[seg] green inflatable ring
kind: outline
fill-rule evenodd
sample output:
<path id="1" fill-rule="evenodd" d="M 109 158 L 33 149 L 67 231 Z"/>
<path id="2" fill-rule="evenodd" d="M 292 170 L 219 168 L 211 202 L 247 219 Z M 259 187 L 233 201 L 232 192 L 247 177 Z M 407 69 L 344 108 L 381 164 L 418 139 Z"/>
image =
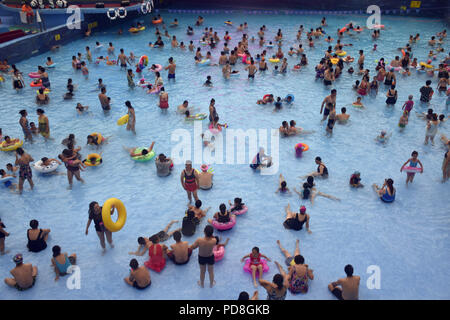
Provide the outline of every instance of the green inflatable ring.
<path id="1" fill-rule="evenodd" d="M 144 162 L 149 161 L 154 158 L 155 154 L 155 151 L 153 150 L 144 156 L 143 155 L 135 157 L 132 157 L 133 160 L 139 162 Z M 147 149 L 143 147 L 139 147 L 134 150 L 135 153 L 142 152 L 142 150 Z"/>

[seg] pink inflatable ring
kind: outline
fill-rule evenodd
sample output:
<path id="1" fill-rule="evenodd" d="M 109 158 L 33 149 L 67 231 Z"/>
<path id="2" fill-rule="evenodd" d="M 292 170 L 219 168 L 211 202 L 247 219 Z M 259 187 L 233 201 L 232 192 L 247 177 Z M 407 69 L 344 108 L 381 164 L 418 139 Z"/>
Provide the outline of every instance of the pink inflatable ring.
<path id="1" fill-rule="evenodd" d="M 220 223 L 216 220 L 213 220 L 211 223 L 214 228 L 220 231 L 223 231 L 232 229 L 236 223 L 236 219 L 235 215 L 231 215 L 230 220 L 229 222 L 225 223 Z"/>
<path id="2" fill-rule="evenodd" d="M 224 246 L 219 246 L 219 248 L 216 244 L 213 249 L 214 259 L 215 257 L 215 262 L 217 262 L 223 259 L 225 253 L 225 249 Z"/>
<path id="3" fill-rule="evenodd" d="M 249 273 L 252 273 L 252 270 L 250 266 L 250 259 L 247 259 L 243 268 L 243 270 Z M 263 267 L 263 273 L 265 273 L 269 271 L 269 267 L 266 260 L 262 258 L 261 261 L 261 263 Z M 257 269 L 256 274 L 260 273 L 259 272 Z"/>
<path id="4" fill-rule="evenodd" d="M 248 207 L 245 205 L 243 205 L 242 209 L 237 211 L 233 211 L 233 214 L 237 215 L 241 215 L 247 212 L 248 211 Z M 235 206 L 231 206 L 231 209 L 235 208 L 233 207 Z"/>

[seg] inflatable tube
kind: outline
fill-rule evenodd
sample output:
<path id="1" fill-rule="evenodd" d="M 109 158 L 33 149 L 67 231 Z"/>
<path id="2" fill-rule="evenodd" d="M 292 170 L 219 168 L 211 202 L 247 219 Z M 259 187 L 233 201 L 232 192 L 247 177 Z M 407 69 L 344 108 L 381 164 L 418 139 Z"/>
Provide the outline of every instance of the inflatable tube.
<path id="1" fill-rule="evenodd" d="M 285 98 L 286 101 L 289 97 L 292 99 L 290 103 L 294 102 L 295 98 L 293 94 L 288 94 Z"/>
<path id="2" fill-rule="evenodd" d="M 273 48 L 273 45 L 267 44 L 269 45 L 266 45 L 267 48 Z"/>
<path id="3" fill-rule="evenodd" d="M 54 63 L 50 65 L 44 65 L 48 68 L 53 68 L 58 64 Z"/>
<path id="4" fill-rule="evenodd" d="M 339 53 L 336 53 L 337 56 L 344 56 L 348 53 L 345 51 L 343 51 Z"/>
<path id="5" fill-rule="evenodd" d="M 127 216 L 126 209 L 122 201 L 116 198 L 110 198 L 103 204 L 102 211 L 102 217 L 103 223 L 106 228 L 107 229 L 112 232 L 116 232 L 122 229 L 126 221 Z M 111 216 L 111 209 L 113 205 L 118 211 L 118 218 L 116 222 L 113 222 Z"/>
<path id="6" fill-rule="evenodd" d="M 46 88 L 44 90 L 44 94 L 49 94 L 50 93 L 50 89 Z M 36 92 L 38 94 L 40 94 L 38 89 Z"/>
<path id="7" fill-rule="evenodd" d="M 363 106 L 361 105 L 356 104 L 352 103 L 352 106 L 356 108 L 363 108 Z"/>
<path id="8" fill-rule="evenodd" d="M 405 166 L 402 169 L 402 171 L 409 173 L 415 173 L 422 172 L 422 168 L 417 167 Z"/>
<path id="9" fill-rule="evenodd" d="M 433 66 L 424 62 L 423 62 L 418 63 L 422 66 L 424 66 L 429 69 L 435 68 Z"/>
<path id="10" fill-rule="evenodd" d="M 116 13 L 119 18 L 124 19 L 127 15 L 127 10 L 123 7 L 119 7 L 121 8 L 116 9 Z M 123 12 L 121 15 L 121 11 Z"/>
<path id="11" fill-rule="evenodd" d="M 207 117 L 206 113 L 197 113 L 199 114 L 195 114 L 193 117 L 187 118 L 184 120 L 188 121 L 203 120 L 207 118 Z"/>
<path id="12" fill-rule="evenodd" d="M 404 69 L 401 67 L 394 67 L 390 65 L 388 65 L 387 68 L 392 71 L 392 70 L 395 71 L 400 71 Z"/>
<path id="13" fill-rule="evenodd" d="M 106 12 L 108 18 L 111 20 L 115 20 L 117 18 L 118 14 L 114 8 L 110 8 L 109 10 L 108 8 L 107 14 Z M 112 13 L 114 13 L 114 16 L 111 16 Z"/>
<path id="14" fill-rule="evenodd" d="M 20 140 L 14 144 L 7 147 L 4 147 L 5 144 L 6 146 L 6 141 L 1 142 L 0 145 L 0 151 L 6 151 L 4 152 L 11 151 L 15 151 L 17 148 L 22 147 L 24 141 Z"/>
<path id="15" fill-rule="evenodd" d="M 281 60 L 279 58 L 275 58 L 274 60 L 274 58 L 270 58 L 269 61 L 269 62 L 273 63 L 277 63 Z"/>
<path id="16" fill-rule="evenodd" d="M 337 58 L 331 58 L 330 60 L 333 65 L 336 65 L 338 63 L 339 59 Z"/>
<path id="17" fill-rule="evenodd" d="M 94 154 L 89 154 L 85 160 L 83 160 L 83 164 L 85 164 L 87 166 L 97 166 L 101 164 L 102 163 L 102 159 L 100 155 L 96 153 L 92 153 Z M 96 160 L 94 164 L 91 161 L 92 158 L 95 158 Z"/>
<path id="18" fill-rule="evenodd" d="M 303 152 L 307 151 L 309 150 L 309 146 L 307 144 L 303 143 L 297 143 L 295 146 L 295 148 L 296 150 L 300 148 L 301 147 L 303 147 Z"/>
<path id="19" fill-rule="evenodd" d="M 210 123 L 209 127 L 208 127 L 210 132 L 214 134 L 217 134 L 222 131 L 222 128 L 221 127 L 217 128 L 214 128 L 212 123 L 211 125 Z"/>
<path id="20" fill-rule="evenodd" d="M 129 115 L 127 114 L 121 117 L 117 120 L 117 125 L 121 126 L 127 124 L 129 119 Z"/>
<path id="21" fill-rule="evenodd" d="M 40 74 L 37 72 L 31 72 L 27 75 L 31 78 L 40 78 Z"/>
<path id="22" fill-rule="evenodd" d="M 0 183 L 4 183 L 15 179 L 14 177 L 10 176 L 4 178 L 0 178 Z"/>
<path id="23" fill-rule="evenodd" d="M 206 65 L 210 63 L 210 59 L 205 59 L 201 60 L 198 64 L 199 65 Z"/>
<path id="24" fill-rule="evenodd" d="M 250 264 L 250 259 L 247 259 L 245 262 L 243 269 L 245 272 L 252 273 L 252 270 Z M 269 267 L 266 260 L 263 258 L 261 258 L 261 263 L 263 267 L 263 273 L 265 273 L 269 271 Z M 257 269 L 256 274 L 260 273 L 259 272 Z"/>
<path id="25" fill-rule="evenodd" d="M 238 211 L 233 211 L 233 214 L 237 215 L 241 215 L 246 213 L 248 211 L 248 207 L 245 205 L 243 205 L 242 209 Z M 231 206 L 231 209 L 235 208 L 233 207 L 235 206 Z"/>
<path id="26" fill-rule="evenodd" d="M 211 225 L 216 229 L 220 231 L 224 231 L 232 229 L 235 226 L 236 222 L 236 218 L 233 214 L 232 216 L 231 214 L 230 221 L 226 223 L 219 223 L 218 221 L 214 220 L 212 221 Z"/>
<path id="27" fill-rule="evenodd" d="M 158 94 L 160 91 L 162 87 L 163 86 L 159 86 L 155 87 L 148 93 L 153 94 Z"/>
<path id="28" fill-rule="evenodd" d="M 145 55 L 144 55 L 140 57 L 139 62 L 138 64 L 143 66 L 147 66 L 148 64 L 148 57 Z M 141 69 L 143 69 L 142 67 Z"/>
<path id="29" fill-rule="evenodd" d="M 214 258 L 215 262 L 217 262 L 223 259 L 225 252 L 225 250 L 224 246 L 220 246 L 219 248 L 216 244 L 213 249 Z"/>
<path id="30" fill-rule="evenodd" d="M 163 19 L 162 21 L 162 18 L 158 20 L 152 20 L 152 24 L 158 24 L 162 23 Z"/>
<path id="31" fill-rule="evenodd" d="M 52 161 L 50 164 L 50 165 L 43 167 L 42 164 L 42 160 L 38 160 L 40 161 L 35 162 L 32 168 L 41 173 L 49 173 L 54 171 L 57 170 L 57 169 L 59 165 L 56 161 Z"/>
<path id="32" fill-rule="evenodd" d="M 97 144 L 100 145 L 104 140 L 104 139 L 100 133 L 91 133 L 90 135 L 95 138 L 97 138 Z"/>
<path id="33" fill-rule="evenodd" d="M 224 23 L 231 26 L 233 23 L 230 21 L 225 21 Z"/>
<path id="34" fill-rule="evenodd" d="M 382 29 L 386 26 L 379 24 L 381 25 L 373 25 L 373 28 L 380 29 Z"/>
<path id="35" fill-rule="evenodd" d="M 160 72 L 163 68 L 163 66 L 159 64 L 155 64 L 156 69 L 153 69 L 149 68 L 150 71 L 155 72 Z"/>
<path id="36" fill-rule="evenodd" d="M 344 27 L 340 29 L 339 32 L 342 33 L 346 31 L 347 29 L 348 28 Z"/>
<path id="37" fill-rule="evenodd" d="M 152 151 L 146 154 L 147 155 L 135 156 L 137 157 L 132 157 L 133 160 L 139 162 L 145 162 L 149 161 L 155 157 L 155 152 L 153 149 Z M 134 152 L 138 153 L 145 149 L 147 149 L 143 147 L 139 147 L 134 150 Z"/>
<path id="38" fill-rule="evenodd" d="M 42 87 L 42 80 L 39 80 L 36 84 L 33 80 L 30 84 L 30 87 Z"/>

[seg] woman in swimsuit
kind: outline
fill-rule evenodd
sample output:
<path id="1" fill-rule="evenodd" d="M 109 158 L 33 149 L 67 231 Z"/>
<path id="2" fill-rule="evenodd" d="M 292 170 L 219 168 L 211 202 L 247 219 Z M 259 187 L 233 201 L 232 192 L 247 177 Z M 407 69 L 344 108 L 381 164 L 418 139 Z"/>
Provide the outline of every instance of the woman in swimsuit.
<path id="1" fill-rule="evenodd" d="M 125 104 L 127 106 L 128 110 L 128 116 L 129 116 L 126 129 L 127 131 L 131 131 L 135 134 L 136 134 L 135 127 L 136 120 L 135 117 L 135 112 L 133 107 L 132 106 L 130 101 L 126 101 Z"/>
<path id="2" fill-rule="evenodd" d="M 417 151 L 413 151 L 411 155 L 411 158 L 406 161 L 402 166 L 400 170 L 401 173 L 402 171 L 408 162 L 410 167 L 416 168 L 419 163 L 421 169 L 420 173 L 423 173 L 423 166 L 419 159 L 416 157 L 418 157 L 418 153 Z M 407 172 L 406 187 L 408 184 L 408 182 L 412 183 L 414 179 L 415 173 L 416 172 Z"/>
<path id="3" fill-rule="evenodd" d="M 168 248 L 164 245 L 159 244 L 160 240 L 158 235 L 154 235 L 149 239 L 152 244 L 150 245 L 148 250 L 149 252 L 149 260 L 144 263 L 144 265 L 148 268 L 153 270 L 157 272 L 161 272 L 163 268 L 164 268 L 166 264 L 166 260 L 164 256 L 164 255 L 167 251 Z"/>
<path id="4" fill-rule="evenodd" d="M 267 293 L 267 300 L 285 300 L 289 283 L 286 273 L 282 269 L 279 263 L 275 261 L 275 263 L 278 267 L 280 273 L 274 276 L 272 282 L 263 279 L 259 279 L 259 283 L 266 289 Z"/>
<path id="5" fill-rule="evenodd" d="M 301 231 L 303 226 L 306 222 L 306 229 L 309 234 L 313 233 L 310 231 L 309 224 L 310 217 L 306 212 L 306 207 L 302 206 L 301 206 L 300 210 L 300 214 L 296 212 L 292 212 L 290 208 L 290 204 L 287 205 L 285 209 L 286 213 L 286 219 L 283 224 L 283 226 L 287 229 L 291 229 L 297 231 Z"/>
<path id="6" fill-rule="evenodd" d="M 440 122 L 436 113 L 433 113 L 432 118 L 432 119 L 428 121 L 426 128 L 426 135 L 424 143 L 426 145 L 428 144 L 428 140 L 431 140 L 431 144 L 434 145 L 434 138 L 437 133 L 438 127 Z"/>
<path id="7" fill-rule="evenodd" d="M 27 236 L 28 242 L 27 246 L 30 252 L 39 252 L 45 249 L 47 246 L 46 242 L 48 238 L 48 234 L 49 234 L 51 230 L 49 229 L 38 229 L 39 223 L 37 220 L 30 220 L 30 227 L 32 228 L 27 230 Z"/>
<path id="8" fill-rule="evenodd" d="M 256 286 L 257 288 L 256 275 L 257 270 L 259 273 L 259 280 L 263 279 L 262 278 L 263 270 L 263 266 L 261 262 L 261 258 L 263 258 L 267 260 L 267 261 L 271 261 L 268 257 L 260 253 L 258 247 L 254 247 L 251 253 L 245 256 L 241 259 L 241 263 L 242 261 L 243 263 L 246 258 L 250 258 L 250 266 L 252 273 L 252 277 L 255 288 Z"/>
<path id="9" fill-rule="evenodd" d="M 45 113 L 44 110 L 40 109 L 37 109 L 38 120 L 39 126 L 39 133 L 46 139 L 50 138 L 49 137 L 49 130 L 50 132 L 49 125 L 49 121 L 47 117 L 44 113 Z"/>
<path id="10" fill-rule="evenodd" d="M 389 178 L 390 179 L 385 179 L 385 181 L 382 187 L 378 187 L 378 185 L 374 184 L 373 185 L 374 190 L 383 202 L 393 202 L 395 199 L 396 190 L 393 186 L 394 181 L 393 180 Z"/>
<path id="11" fill-rule="evenodd" d="M 449 179 L 450 175 L 450 151 L 447 151 L 444 155 L 443 163 L 442 166 L 443 178 L 442 182 L 446 182 Z M 447 146 L 450 147 L 450 142 L 449 143 L 448 141 Z"/>
<path id="12" fill-rule="evenodd" d="M 22 110 L 18 113 L 21 114 L 21 119 L 20 117 L 19 123 L 22 128 L 24 135 L 24 139 L 27 140 L 32 141 L 32 135 L 31 131 L 29 127 L 28 121 L 26 117 L 28 115 L 26 110 Z"/>
<path id="13" fill-rule="evenodd" d="M 386 104 L 389 105 L 395 105 L 397 98 L 398 94 L 396 89 L 395 91 L 395 85 L 391 85 L 391 87 L 388 91 L 386 95 L 387 99 L 386 100 Z"/>
<path id="14" fill-rule="evenodd" d="M 169 108 L 168 99 L 168 93 L 166 92 L 165 91 L 164 87 L 161 87 L 159 97 L 160 98 L 159 103 L 159 107 L 162 109 L 167 109 Z"/>
<path id="15" fill-rule="evenodd" d="M 199 184 L 199 179 L 198 175 L 192 167 L 192 161 L 188 160 L 185 165 L 185 169 L 182 171 L 180 179 L 181 179 L 181 183 L 182 187 L 186 190 L 188 198 L 190 204 L 192 201 L 192 194 L 194 197 L 195 201 L 199 200 L 197 194 L 197 192 Z"/>
<path id="16" fill-rule="evenodd" d="M 57 157 L 65 164 L 67 170 L 67 174 L 69 185 L 69 190 L 72 189 L 73 179 L 74 175 L 79 182 L 84 183 L 86 182 L 81 178 L 80 171 L 87 167 L 83 164 L 83 162 L 77 159 L 77 153 L 72 150 L 66 149 Z"/>
<path id="17" fill-rule="evenodd" d="M 210 123 L 213 123 L 214 119 L 218 116 L 218 114 L 215 107 L 215 99 L 211 99 L 209 109 L 209 119 Z"/>
<path id="18" fill-rule="evenodd" d="M 68 272 L 69 267 L 76 264 L 76 255 L 75 253 L 70 255 L 69 257 L 67 253 L 61 253 L 61 247 L 57 245 L 52 248 L 53 253 L 53 257 L 51 260 L 52 265 L 54 269 L 56 275 L 55 280 L 56 282 L 58 280 L 60 276 L 64 276 L 67 275 L 67 270 Z"/>
<path id="19" fill-rule="evenodd" d="M 368 76 L 364 76 L 361 82 L 357 91 L 358 93 L 359 94 L 363 96 L 366 95 L 369 87 L 369 80 Z"/>
<path id="20" fill-rule="evenodd" d="M 23 190 L 23 185 L 26 179 L 29 183 L 32 190 L 34 186 L 34 184 L 32 180 L 32 173 L 29 163 L 35 160 L 28 154 L 27 153 L 26 154 L 22 148 L 18 148 L 17 150 L 16 148 L 16 159 L 15 164 L 20 166 L 19 167 L 19 194 L 21 194 Z M 18 156 L 19 154 L 20 158 Z"/>
<path id="21" fill-rule="evenodd" d="M 103 250 L 103 254 L 106 253 L 105 236 L 111 248 L 114 248 L 112 237 L 112 232 L 106 229 L 103 222 L 102 215 L 102 209 L 97 202 L 94 201 L 89 204 L 89 210 L 88 212 L 89 216 L 88 221 L 86 227 L 85 234 L 88 235 L 89 227 L 93 219 L 98 237 L 100 241 L 101 246 Z M 110 214 L 112 215 L 114 214 L 115 206 L 111 206 L 111 210 Z"/>
<path id="22" fill-rule="evenodd" d="M 50 83 L 47 72 L 44 70 L 46 69 L 41 66 L 39 66 L 39 70 L 40 78 L 42 82 L 42 86 L 45 88 L 50 88 Z"/>
<path id="23" fill-rule="evenodd" d="M 303 179 L 307 178 L 308 176 L 312 176 L 314 177 L 319 176 L 323 178 L 327 178 L 328 176 L 328 170 L 324 163 L 323 164 L 320 157 L 316 157 L 315 159 L 315 163 L 318 165 L 317 172 L 311 172 L 310 174 L 300 177 Z"/>
<path id="24" fill-rule="evenodd" d="M 40 88 L 36 96 L 36 103 L 40 105 L 47 104 L 49 103 L 49 97 L 48 95 L 44 93 L 44 89 L 42 88 Z"/>
<path id="25" fill-rule="evenodd" d="M 384 84 L 388 86 L 395 85 L 396 81 L 396 77 L 394 73 L 391 68 L 391 70 L 386 73 L 385 78 Z"/>

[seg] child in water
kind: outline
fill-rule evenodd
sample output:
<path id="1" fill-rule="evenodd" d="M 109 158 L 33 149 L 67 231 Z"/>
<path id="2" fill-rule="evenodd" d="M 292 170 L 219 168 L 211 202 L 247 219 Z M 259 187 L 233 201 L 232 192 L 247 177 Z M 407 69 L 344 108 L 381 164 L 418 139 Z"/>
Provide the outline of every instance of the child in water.
<path id="1" fill-rule="evenodd" d="M 387 132 L 383 130 L 382 130 L 380 134 L 380 135 L 377 136 L 375 140 L 376 141 L 384 144 L 385 142 L 386 144 L 389 138 L 392 134 L 387 135 Z"/>
<path id="2" fill-rule="evenodd" d="M 287 183 L 285 179 L 282 174 L 280 174 L 279 179 L 279 186 L 275 193 L 287 193 L 291 194 L 291 192 L 287 186 Z"/>
<path id="3" fill-rule="evenodd" d="M 418 163 L 420 166 L 420 170 L 416 171 L 422 173 L 423 173 L 423 166 L 421 162 L 418 158 L 418 153 L 417 151 L 413 151 L 410 158 L 403 164 L 400 170 L 401 173 L 405 168 L 406 164 L 409 163 L 408 169 L 411 168 L 417 168 Z M 412 183 L 416 172 L 413 172 L 407 171 L 406 186 L 408 186 L 408 182 Z"/>
<path id="4" fill-rule="evenodd" d="M 241 259 L 241 262 L 244 262 L 244 259 L 249 258 L 250 258 L 250 268 L 252 272 L 252 275 L 254 286 L 257 287 L 256 276 L 256 271 L 260 272 L 259 273 L 259 279 L 263 278 L 262 277 L 263 271 L 263 265 L 261 261 L 261 258 L 263 258 L 267 260 L 267 261 L 271 261 L 268 257 L 260 253 L 258 247 L 254 247 L 251 253 L 245 256 Z"/>

